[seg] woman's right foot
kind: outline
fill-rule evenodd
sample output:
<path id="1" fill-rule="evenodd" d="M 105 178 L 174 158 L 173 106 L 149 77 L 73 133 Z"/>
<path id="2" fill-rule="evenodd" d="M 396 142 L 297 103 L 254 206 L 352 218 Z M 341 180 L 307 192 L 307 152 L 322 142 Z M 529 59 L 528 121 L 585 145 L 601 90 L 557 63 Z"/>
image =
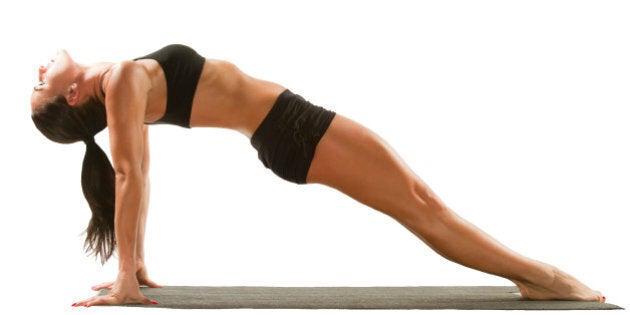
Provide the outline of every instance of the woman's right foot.
<path id="1" fill-rule="evenodd" d="M 547 266 L 549 271 L 547 279 L 541 279 L 535 282 L 525 281 L 518 281 L 512 280 L 518 287 L 523 298 L 535 300 L 561 300 L 590 301 L 605 302 L 605 297 L 598 291 L 592 290 L 582 283 L 570 275 L 552 266 Z"/>

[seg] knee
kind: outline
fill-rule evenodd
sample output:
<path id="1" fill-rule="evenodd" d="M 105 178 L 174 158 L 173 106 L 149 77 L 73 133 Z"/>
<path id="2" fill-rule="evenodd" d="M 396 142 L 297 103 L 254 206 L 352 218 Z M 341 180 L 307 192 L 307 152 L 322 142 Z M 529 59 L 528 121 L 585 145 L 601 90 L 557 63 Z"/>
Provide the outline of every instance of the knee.
<path id="1" fill-rule="evenodd" d="M 452 215 L 452 212 L 432 190 L 425 184 L 419 180 L 415 180 L 410 183 L 408 190 L 409 200 L 403 209 L 399 219 L 404 224 L 408 226 L 413 226 L 422 230 L 428 231 L 433 227 L 439 226 Z"/>

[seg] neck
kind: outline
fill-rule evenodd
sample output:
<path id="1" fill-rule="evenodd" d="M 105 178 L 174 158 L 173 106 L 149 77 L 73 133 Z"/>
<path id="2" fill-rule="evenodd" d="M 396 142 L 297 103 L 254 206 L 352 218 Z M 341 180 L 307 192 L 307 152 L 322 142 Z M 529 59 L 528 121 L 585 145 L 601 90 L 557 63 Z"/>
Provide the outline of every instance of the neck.
<path id="1" fill-rule="evenodd" d="M 100 100 L 104 105 L 105 101 L 105 97 L 101 90 L 101 84 L 103 80 L 103 77 L 113 65 L 113 63 L 98 63 L 89 66 L 78 65 L 79 73 L 77 81 L 82 83 L 81 85 L 83 88 L 83 92 L 86 97 L 94 97 Z"/>

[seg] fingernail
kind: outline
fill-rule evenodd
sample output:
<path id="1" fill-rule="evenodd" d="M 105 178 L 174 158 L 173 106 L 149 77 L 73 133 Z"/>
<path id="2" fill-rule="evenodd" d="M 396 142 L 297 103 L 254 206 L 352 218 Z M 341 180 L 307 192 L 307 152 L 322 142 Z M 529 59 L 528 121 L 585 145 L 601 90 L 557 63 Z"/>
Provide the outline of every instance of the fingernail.
<path id="1" fill-rule="evenodd" d="M 72 305 L 73 307 L 76 306 L 77 303 L 73 303 Z"/>
<path id="2" fill-rule="evenodd" d="M 606 302 L 606 297 L 604 296 L 602 296 L 603 300 L 603 302 Z"/>
<path id="3" fill-rule="evenodd" d="M 156 305 L 159 303 L 156 301 L 151 301 L 151 304 Z"/>

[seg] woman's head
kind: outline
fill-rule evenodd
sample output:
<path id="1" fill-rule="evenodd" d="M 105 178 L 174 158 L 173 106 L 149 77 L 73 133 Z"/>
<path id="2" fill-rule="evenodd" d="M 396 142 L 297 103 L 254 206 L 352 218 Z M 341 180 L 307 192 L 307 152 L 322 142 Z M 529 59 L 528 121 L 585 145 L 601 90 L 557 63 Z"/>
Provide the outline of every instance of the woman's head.
<path id="1" fill-rule="evenodd" d="M 50 140 L 60 143 L 71 143 L 79 141 L 84 141 L 86 145 L 86 152 L 84 157 L 81 180 L 84 195 L 92 211 L 92 217 L 88 225 L 85 246 L 87 251 L 101 257 L 103 263 L 112 255 L 115 248 L 114 221 L 114 202 L 115 180 L 113 168 L 107 156 L 94 141 L 94 136 L 107 126 L 106 106 L 94 96 L 89 96 L 87 92 L 82 95 L 75 80 L 80 74 L 81 69 L 72 60 L 66 52 L 62 51 L 46 66 L 40 67 L 39 72 L 40 83 L 35 87 L 31 99 L 32 113 L 31 117 L 37 129 Z"/>
<path id="2" fill-rule="evenodd" d="M 70 143 L 90 137 L 106 127 L 105 110 L 104 106 L 95 96 L 91 96 L 87 93 L 81 93 L 85 88 L 79 89 L 79 85 L 86 85 L 82 79 L 86 68 L 75 62 L 65 50 L 61 50 L 45 65 L 41 65 L 38 70 L 38 78 L 39 82 L 34 88 L 31 97 L 32 118 L 37 128 L 50 140 L 61 143 Z"/>
<path id="3" fill-rule="evenodd" d="M 70 105 L 76 105 L 85 101 L 89 96 L 80 95 L 78 86 L 78 82 L 84 68 L 73 60 L 65 50 L 61 50 L 45 65 L 41 65 L 38 70 L 38 83 L 34 88 L 31 98 L 31 106 L 33 111 L 56 96 L 64 96 Z"/>

